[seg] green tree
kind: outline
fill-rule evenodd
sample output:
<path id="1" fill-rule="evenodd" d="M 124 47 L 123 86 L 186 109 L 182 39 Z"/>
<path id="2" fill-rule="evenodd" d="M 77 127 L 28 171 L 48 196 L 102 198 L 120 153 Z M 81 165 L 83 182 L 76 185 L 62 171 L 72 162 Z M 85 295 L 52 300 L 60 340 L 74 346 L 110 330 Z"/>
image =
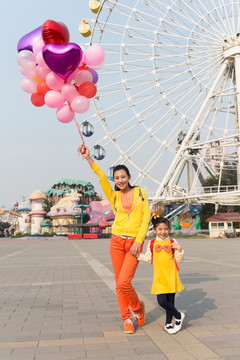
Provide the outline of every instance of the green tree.
<path id="1" fill-rule="evenodd" d="M 237 184 L 237 163 L 234 161 L 230 162 L 225 162 L 223 168 L 221 175 L 220 186 L 232 186 Z M 215 214 L 215 204 L 208 203 L 203 205 L 203 209 L 201 215 L 201 223 L 202 229 L 207 229 L 208 227 L 208 222 L 205 220 Z M 219 182 L 219 175 L 215 177 L 210 177 L 205 180 L 202 185 L 204 189 L 205 188 L 211 187 L 218 186 Z M 218 210 L 218 212 L 226 212 L 229 210 L 229 206 L 219 205 Z M 240 207 L 238 206 L 231 206 L 231 211 L 234 212 L 240 212 Z M 205 192 L 210 192 L 210 189 L 205 189 Z"/>
<path id="2" fill-rule="evenodd" d="M 8 222 L 6 222 L 0 221 L 0 233 L 3 234 L 4 232 L 4 230 L 10 229 L 8 228 L 12 225 Z"/>
<path id="3" fill-rule="evenodd" d="M 44 210 L 48 213 L 50 210 L 50 205 L 48 199 L 44 200 L 43 201 Z"/>

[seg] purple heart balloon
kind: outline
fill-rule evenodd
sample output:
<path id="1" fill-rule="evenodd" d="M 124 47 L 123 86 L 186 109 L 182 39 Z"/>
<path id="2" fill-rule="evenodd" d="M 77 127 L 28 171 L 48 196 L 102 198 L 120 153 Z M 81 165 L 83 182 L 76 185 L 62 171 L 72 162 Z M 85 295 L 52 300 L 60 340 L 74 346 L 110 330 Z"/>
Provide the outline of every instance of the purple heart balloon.
<path id="1" fill-rule="evenodd" d="M 19 41 L 17 47 L 18 52 L 25 50 L 33 51 L 33 43 L 38 40 L 41 39 L 42 39 L 42 26 L 39 27 L 27 34 L 22 37 Z"/>
<path id="2" fill-rule="evenodd" d="M 65 45 L 49 44 L 45 45 L 42 50 L 44 59 L 49 68 L 59 76 L 66 82 L 69 76 L 78 66 L 81 60 L 82 56 L 82 50 L 76 43 L 70 43 Z"/>

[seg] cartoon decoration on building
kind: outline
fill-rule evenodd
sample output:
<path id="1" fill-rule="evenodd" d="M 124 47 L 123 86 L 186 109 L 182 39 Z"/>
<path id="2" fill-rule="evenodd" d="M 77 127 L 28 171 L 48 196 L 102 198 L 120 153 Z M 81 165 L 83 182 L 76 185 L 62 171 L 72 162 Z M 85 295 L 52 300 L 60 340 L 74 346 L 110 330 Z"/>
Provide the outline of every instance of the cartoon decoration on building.
<path id="1" fill-rule="evenodd" d="M 179 232 L 181 229 L 181 234 L 186 235 L 192 235 L 196 234 L 197 230 L 201 229 L 200 217 L 202 210 L 202 205 L 192 205 L 186 208 L 185 204 L 181 206 L 177 205 L 170 205 L 166 207 L 166 212 L 167 214 L 171 213 L 175 213 L 179 214 L 172 217 L 174 218 L 171 221 L 173 230 L 176 235 L 180 233 Z"/>
<path id="2" fill-rule="evenodd" d="M 82 195 L 76 191 L 70 189 L 70 192 L 65 192 L 63 197 L 54 205 L 51 208 L 47 215 L 52 221 L 53 232 L 57 234 L 67 234 L 69 231 L 69 225 L 73 224 L 75 218 L 79 218 L 85 224 L 91 217 L 77 205 L 81 202 Z"/>
<path id="3" fill-rule="evenodd" d="M 187 228 L 191 226 L 193 221 L 191 215 L 187 212 L 182 212 L 179 216 L 178 221 L 181 226 L 182 227 Z"/>
<path id="4" fill-rule="evenodd" d="M 98 223 L 98 224 L 103 230 L 102 231 L 107 233 L 109 225 L 113 225 L 112 224 L 114 220 L 115 216 L 113 212 L 109 201 L 107 200 L 103 200 L 101 201 L 93 201 L 89 204 L 89 208 L 85 211 L 90 215 L 90 218 L 89 223 Z"/>
<path id="5" fill-rule="evenodd" d="M 164 205 L 164 204 L 161 203 L 161 202 L 157 202 L 159 203 L 154 204 L 152 209 L 152 213 L 156 215 L 163 215 L 165 213 L 166 209 Z"/>

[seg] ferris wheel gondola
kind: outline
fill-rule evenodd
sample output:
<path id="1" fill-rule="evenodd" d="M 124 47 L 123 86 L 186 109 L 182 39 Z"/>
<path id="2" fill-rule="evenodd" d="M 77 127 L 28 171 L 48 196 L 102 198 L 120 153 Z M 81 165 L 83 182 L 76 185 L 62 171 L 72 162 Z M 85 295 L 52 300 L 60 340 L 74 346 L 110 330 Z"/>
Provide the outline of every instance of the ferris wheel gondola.
<path id="1" fill-rule="evenodd" d="M 88 121 L 84 121 L 80 126 L 80 130 L 81 132 L 84 136 L 88 137 L 92 136 L 94 132 L 94 128 L 92 124 L 91 125 Z"/>
<path id="2" fill-rule="evenodd" d="M 106 155 L 105 149 L 101 146 L 97 144 L 96 146 L 95 144 L 91 150 L 91 156 L 96 160 L 103 160 Z"/>
<path id="3" fill-rule="evenodd" d="M 89 0 L 89 7 L 93 13 L 98 13 L 98 10 L 99 12 L 101 6 L 101 2 L 98 0 Z"/>

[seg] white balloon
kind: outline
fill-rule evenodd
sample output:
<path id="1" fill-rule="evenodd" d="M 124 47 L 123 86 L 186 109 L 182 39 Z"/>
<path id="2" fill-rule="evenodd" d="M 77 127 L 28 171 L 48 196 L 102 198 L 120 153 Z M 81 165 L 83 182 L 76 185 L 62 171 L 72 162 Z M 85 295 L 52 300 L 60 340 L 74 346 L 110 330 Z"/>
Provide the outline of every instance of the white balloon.
<path id="1" fill-rule="evenodd" d="M 80 70 L 77 74 L 75 78 L 75 82 L 76 86 L 78 86 L 85 82 L 89 81 L 92 82 L 93 78 L 91 73 L 87 70 Z"/>
<path id="2" fill-rule="evenodd" d="M 22 67 L 23 66 L 19 66 L 19 71 L 20 69 L 21 74 L 27 77 L 31 77 L 31 78 L 35 76 L 36 75 L 35 72 L 35 65 L 33 66 L 32 67 L 29 63 L 28 66 Z"/>
<path id="3" fill-rule="evenodd" d="M 23 50 L 19 52 L 17 56 L 17 61 L 19 65 L 23 67 L 30 62 L 31 63 L 36 63 L 35 55 L 30 51 L 28 50 Z"/>
<path id="4" fill-rule="evenodd" d="M 37 81 L 35 79 L 27 78 L 23 78 L 21 82 L 21 86 L 22 90 L 28 93 L 33 93 L 37 92 Z"/>

